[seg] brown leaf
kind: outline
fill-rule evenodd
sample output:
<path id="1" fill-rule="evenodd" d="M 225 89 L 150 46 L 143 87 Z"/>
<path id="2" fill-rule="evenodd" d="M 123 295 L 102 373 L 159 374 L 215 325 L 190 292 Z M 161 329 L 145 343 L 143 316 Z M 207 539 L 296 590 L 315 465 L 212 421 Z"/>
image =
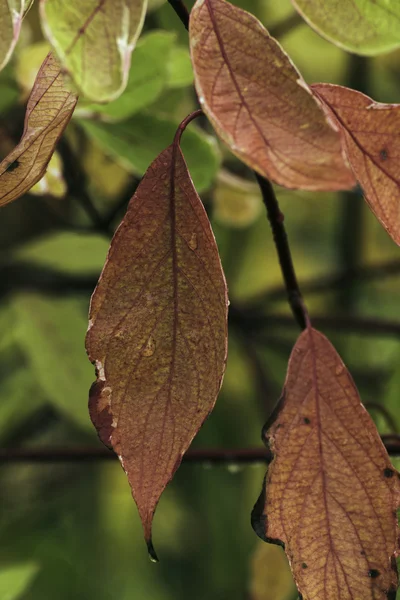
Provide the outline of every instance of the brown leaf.
<path id="1" fill-rule="evenodd" d="M 352 188 L 356 182 L 343 158 L 339 134 L 329 123 L 322 110 L 299 73 L 276 40 L 271 37 L 262 25 L 254 16 L 222 0 L 197 0 L 190 17 L 190 41 L 196 88 L 203 108 L 218 134 L 236 156 L 259 173 L 288 188 L 300 188 L 312 190 L 334 190 Z"/>
<path id="2" fill-rule="evenodd" d="M 316 84 L 311 86 L 312 90 L 326 105 L 331 116 L 342 130 L 344 143 L 348 158 L 353 171 L 363 190 L 367 202 L 375 215 L 397 244 L 400 245 L 400 173 L 397 150 L 400 133 L 400 105 L 377 103 L 362 93 L 340 86 L 325 84 Z"/>
<path id="3" fill-rule="evenodd" d="M 0 164 L 0 207 L 18 198 L 26 192 L 41 179 L 45 172 L 56 145 L 71 117 L 77 102 L 77 96 L 67 89 L 59 65 L 54 56 L 50 53 L 43 62 L 36 79 L 27 106 L 23 135 L 18 145 Z"/>
<path id="4" fill-rule="evenodd" d="M 254 509 L 252 519 L 255 530 L 263 539 L 284 545 L 298 589 L 304 600 L 394 600 L 398 581 L 395 557 L 398 551 L 398 533 L 396 512 L 400 499 L 399 475 L 393 468 L 373 422 L 361 403 L 352 379 L 334 348 L 322 334 L 310 327 L 300 335 L 291 354 L 283 394 L 272 425 L 266 435 L 274 456 L 266 477 L 266 486 Z"/>
<path id="5" fill-rule="evenodd" d="M 178 467 L 185 451 L 213 407 L 220 388 L 225 367 L 227 347 L 227 289 L 214 237 L 202 204 L 194 188 L 179 146 L 176 142 L 162 152 L 150 166 L 130 203 L 127 213 L 112 242 L 107 260 L 91 302 L 87 347 L 88 355 L 97 368 L 97 381 L 92 387 L 89 404 L 91 417 L 103 442 L 115 450 L 127 475 L 138 507 L 150 553 L 154 552 L 151 543 L 151 523 L 160 495 Z"/>

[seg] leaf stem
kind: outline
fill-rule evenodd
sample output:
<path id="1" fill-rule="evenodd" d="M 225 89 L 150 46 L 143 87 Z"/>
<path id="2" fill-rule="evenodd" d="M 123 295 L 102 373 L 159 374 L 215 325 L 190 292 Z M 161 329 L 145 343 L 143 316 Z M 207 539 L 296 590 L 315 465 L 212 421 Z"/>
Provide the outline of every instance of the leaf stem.
<path id="1" fill-rule="evenodd" d="M 203 113 L 202 109 L 199 109 L 191 113 L 184 119 L 183 120 L 178 127 L 178 128 L 174 137 L 173 144 L 175 147 L 179 145 L 183 133 L 190 122 L 199 117 L 204 114 Z"/>
<path id="2" fill-rule="evenodd" d="M 262 193 L 263 200 L 266 207 L 269 221 L 272 229 L 275 246 L 277 251 L 286 289 L 289 304 L 296 320 L 301 329 L 305 329 L 308 321 L 307 311 L 305 307 L 299 287 L 293 263 L 286 231 L 284 225 L 284 216 L 280 210 L 278 202 L 274 191 L 272 185 L 269 180 L 254 172 L 256 178 Z"/>

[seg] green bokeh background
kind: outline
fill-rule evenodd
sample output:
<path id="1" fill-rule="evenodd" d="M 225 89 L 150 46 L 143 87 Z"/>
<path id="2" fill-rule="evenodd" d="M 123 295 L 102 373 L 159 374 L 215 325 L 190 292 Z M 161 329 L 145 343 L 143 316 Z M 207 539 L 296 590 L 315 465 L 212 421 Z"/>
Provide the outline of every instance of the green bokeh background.
<path id="1" fill-rule="evenodd" d="M 0 600 L 270 600 L 267 589 L 264 596 L 254 595 L 252 563 L 255 550 L 261 545 L 250 527 L 250 512 L 260 490 L 266 466 L 259 464 L 243 466 L 182 465 L 160 501 L 154 524 L 154 542 L 161 561 L 155 566 L 148 559 L 137 512 L 124 473 L 117 462 L 107 461 L 73 463 L 0 463 Z M 104 262 L 109 244 L 107 235 L 96 232 L 81 205 L 78 192 L 69 190 L 63 198 L 29 194 L 0 210 L 0 445 L 3 449 L 19 447 L 100 447 L 87 413 L 87 394 L 95 372 L 85 355 L 84 343 L 90 294 Z M 187 49 L 187 34 L 168 3 L 149 10 L 140 46 L 141 58 L 122 102 L 123 118 L 118 121 L 118 105 L 109 110 L 82 101 L 66 135 L 85 176 L 87 189 L 99 211 L 105 214 L 121 200 L 155 155 L 166 145 L 177 123 L 196 107 Z M 251 181 L 251 173 L 236 161 L 215 139 L 211 129 L 203 120 L 185 133 L 188 162 L 212 220 L 233 303 L 260 297 L 266 314 L 291 315 L 284 300 L 267 301 L 268 291 L 282 286 L 276 253 L 257 188 L 244 186 L 242 210 L 248 215 L 235 222 L 235 208 L 230 205 L 231 190 L 217 172 L 221 167 Z M 359 193 L 337 194 L 287 191 L 277 188 L 300 284 L 359 266 L 400 259 L 399 251 L 370 212 Z M 295 323 L 276 325 L 271 318 L 261 344 L 231 328 L 228 367 L 217 406 L 193 443 L 194 448 L 240 448 L 260 446 L 260 430 L 280 394 L 290 350 L 298 333 Z M 308 82 L 320 81 L 347 84 L 365 89 L 378 101 L 398 102 L 400 98 L 400 51 L 372 59 L 356 59 L 318 36 L 305 24 L 298 24 L 279 39 Z M 324 329 L 345 360 L 382 434 L 400 426 L 400 338 L 356 334 L 333 327 Z M 22 36 L 11 63 L 0 75 L 0 149 L 4 158 L 21 133 L 20 111 L 44 51 L 35 4 L 23 25 Z M 351 277 L 345 286 L 304 295 L 311 314 L 399 319 L 400 269 L 399 274 L 363 282 Z M 293 11 L 289 1 L 245 0 L 235 3 L 254 13 L 269 29 L 284 21 Z M 392 429 L 376 405 L 385 407 L 394 421 Z M 116 214 L 115 226 L 123 214 Z"/>

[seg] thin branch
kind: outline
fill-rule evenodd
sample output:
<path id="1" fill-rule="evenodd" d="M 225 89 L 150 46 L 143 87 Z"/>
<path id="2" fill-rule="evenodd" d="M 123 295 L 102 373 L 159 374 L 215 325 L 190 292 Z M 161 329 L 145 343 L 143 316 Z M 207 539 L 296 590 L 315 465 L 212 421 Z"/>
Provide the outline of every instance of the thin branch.
<path id="1" fill-rule="evenodd" d="M 263 200 L 266 207 L 280 264 L 286 288 L 289 303 L 294 316 L 301 329 L 306 328 L 307 314 L 302 298 L 294 268 L 287 236 L 284 224 L 284 216 L 281 211 L 271 183 L 266 179 L 255 172 L 255 176 L 261 189 Z"/>
<path id="2" fill-rule="evenodd" d="M 41 448 L 6 448 L 0 449 L 0 463 L 32 462 L 36 463 L 63 462 L 91 462 L 101 460 L 116 460 L 118 455 L 104 447 L 43 447 Z M 183 457 L 183 463 L 224 464 L 240 464 L 265 462 L 269 463 L 272 459 L 272 454 L 268 449 L 260 447 L 259 448 L 233 449 L 222 449 L 218 448 L 189 450 Z M 400 456 L 400 435 L 389 434 L 380 436 L 388 453 L 393 456 Z"/>
<path id="3" fill-rule="evenodd" d="M 292 12 L 290 15 L 280 21 L 275 25 L 268 29 L 271 36 L 277 38 L 281 38 L 291 32 L 299 26 L 305 24 L 305 22 L 298 12 Z"/>
<path id="4" fill-rule="evenodd" d="M 343 316 L 333 315 L 317 315 L 312 318 L 313 324 L 318 327 L 366 335 L 381 336 L 389 336 L 400 337 L 400 322 L 385 319 L 366 317 L 359 317 L 355 315 L 347 315 Z M 234 304 L 231 308 L 231 322 L 235 322 L 239 324 L 243 323 L 250 328 L 258 339 L 263 335 L 265 329 L 268 335 L 271 328 L 281 327 L 283 328 L 287 327 L 292 328 L 294 324 L 293 319 L 288 316 L 279 314 L 271 314 L 251 312 L 237 309 Z"/>
<path id="5" fill-rule="evenodd" d="M 189 28 L 189 12 L 186 7 L 182 1 L 183 0 L 168 0 L 169 3 L 186 29 L 187 31 Z"/>

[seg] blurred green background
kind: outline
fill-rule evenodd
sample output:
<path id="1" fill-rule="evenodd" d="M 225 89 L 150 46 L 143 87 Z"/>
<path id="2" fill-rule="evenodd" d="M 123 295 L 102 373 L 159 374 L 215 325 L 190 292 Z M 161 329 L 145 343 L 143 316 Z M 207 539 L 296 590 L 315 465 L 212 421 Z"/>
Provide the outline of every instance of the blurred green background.
<path id="1" fill-rule="evenodd" d="M 133 54 L 130 82 L 124 95 L 108 106 L 96 106 L 82 100 L 44 179 L 26 196 L 0 210 L 0 448 L 100 446 L 87 412 L 87 394 L 95 373 L 85 354 L 84 343 L 89 299 L 105 259 L 111 235 L 101 219 L 90 213 L 89 201 L 116 227 L 137 182 L 153 158 L 170 143 L 176 126 L 196 105 L 185 30 L 168 4 L 153 0 L 137 50 Z M 259 541 L 250 527 L 250 511 L 260 491 L 265 468 L 263 464 L 243 466 L 182 465 L 160 501 L 154 524 L 154 540 L 161 562 L 154 566 L 148 558 L 137 513 L 124 473 L 117 462 L 107 461 L 73 463 L 0 463 L 0 600 L 187 600 L 289 600 L 296 598 L 279 551 Z M 216 408 L 194 441 L 193 448 L 240 448 L 260 446 L 260 429 L 278 398 L 284 380 L 288 356 L 298 333 L 283 296 L 280 270 L 258 189 L 249 171 L 218 143 L 205 119 L 185 132 L 183 148 L 194 180 L 211 217 L 234 306 L 255 302 L 265 316 L 265 326 L 251 333 L 233 321 L 230 331 L 228 368 Z M 400 336 L 354 332 L 352 326 L 335 326 L 334 317 L 399 319 L 400 261 L 398 250 L 368 209 L 358 192 L 343 194 L 277 191 L 298 275 L 310 313 L 329 317 L 323 330 L 330 337 L 350 369 L 363 398 L 382 433 L 396 432 L 400 421 Z M 346 84 L 366 92 L 378 101 L 400 101 L 400 51 L 372 59 L 353 57 L 324 40 L 293 16 L 290 0 L 241 0 L 238 4 L 256 15 L 279 39 L 308 82 L 321 81 Z M 42 37 L 35 4 L 26 19 L 13 60 L 0 75 L 0 150 L 3 158 L 21 137 L 25 101 L 48 47 Z M 391 276 L 383 266 L 372 279 L 355 277 L 357 268 L 390 263 Z M 342 274 L 341 284 L 328 284 L 332 275 Z M 308 282 L 322 283 L 318 292 Z M 274 321 L 274 313 L 286 317 Z"/>

